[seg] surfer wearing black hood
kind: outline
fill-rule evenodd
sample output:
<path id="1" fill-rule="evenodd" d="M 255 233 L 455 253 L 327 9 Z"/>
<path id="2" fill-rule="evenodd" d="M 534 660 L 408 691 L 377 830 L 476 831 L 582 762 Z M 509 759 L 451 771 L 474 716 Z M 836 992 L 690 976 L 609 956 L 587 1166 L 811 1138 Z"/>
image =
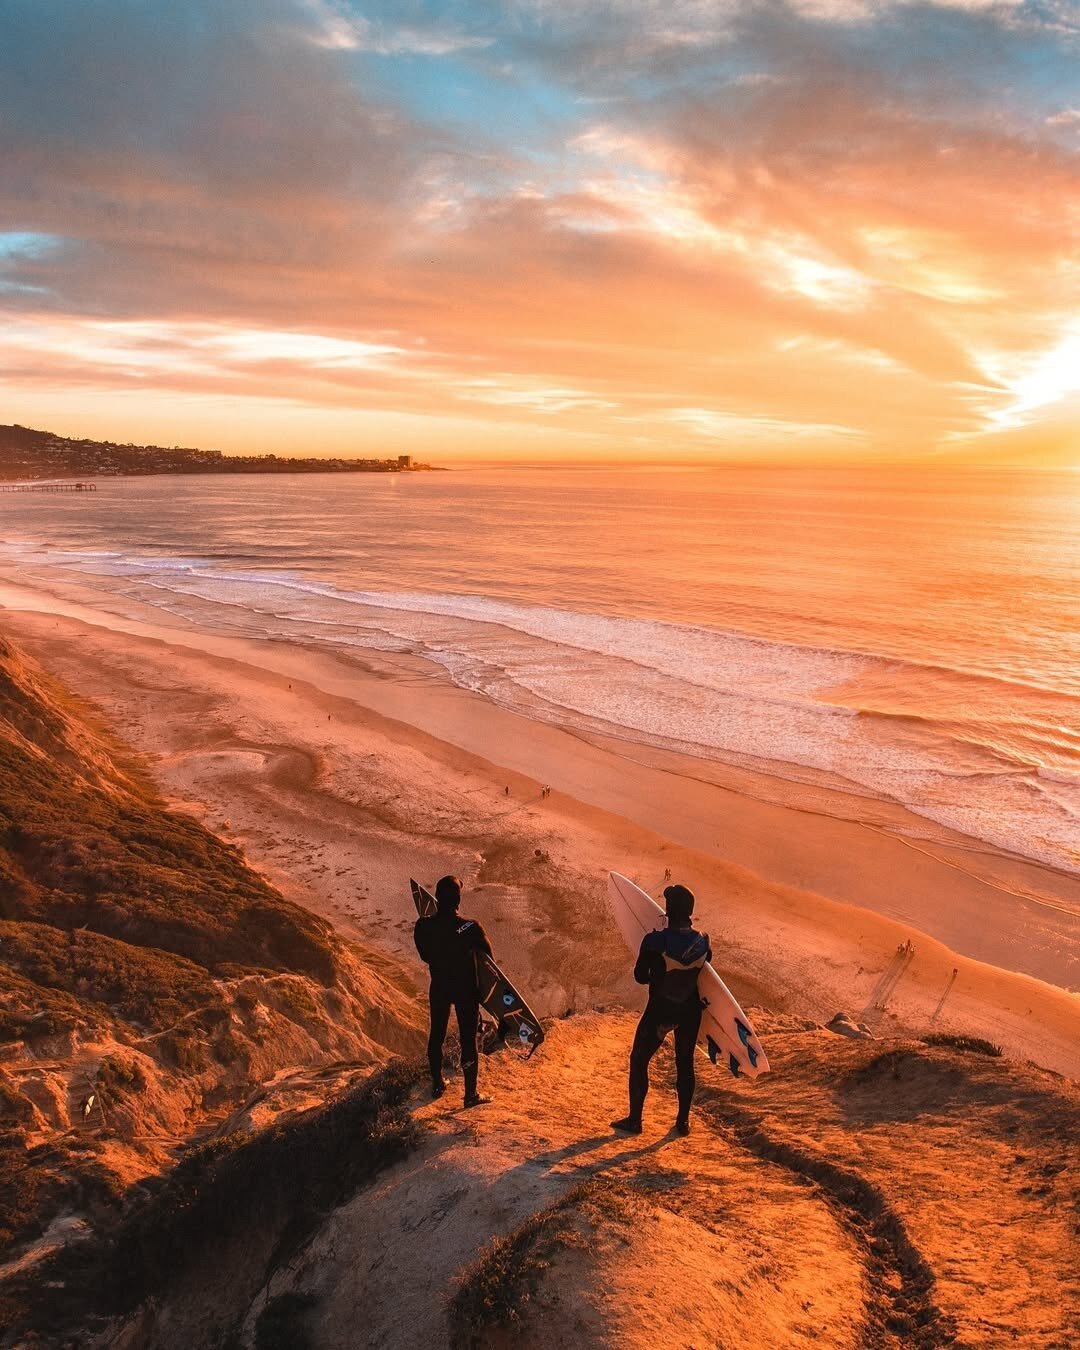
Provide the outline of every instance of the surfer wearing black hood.
<path id="1" fill-rule="evenodd" d="M 428 1043 L 428 1057 L 434 1098 L 440 1097 L 447 1087 L 442 1075 L 442 1053 L 451 1007 L 455 1010 L 459 1032 L 466 1108 L 490 1101 L 477 1091 L 480 1012 L 476 959 L 478 953 L 492 954 L 490 944 L 482 927 L 477 921 L 460 917 L 461 881 L 454 876 L 443 876 L 435 886 L 436 914 L 416 920 L 414 938 L 418 953 L 430 970 L 430 1033 Z"/>
<path id="2" fill-rule="evenodd" d="M 669 1033 L 674 1030 L 678 1111 L 675 1128 L 683 1136 L 690 1133 L 689 1116 L 695 1088 L 694 1053 L 703 1009 L 697 991 L 697 977 L 712 955 L 708 934 L 694 930 L 692 920 L 695 898 L 689 888 L 676 884 L 664 888 L 668 927 L 644 935 L 634 971 L 635 981 L 649 986 L 649 1000 L 638 1025 L 630 1055 L 629 1078 L 629 1115 L 612 1123 L 614 1129 L 638 1135 L 642 1129 L 642 1110 L 649 1087 L 649 1063 Z"/>

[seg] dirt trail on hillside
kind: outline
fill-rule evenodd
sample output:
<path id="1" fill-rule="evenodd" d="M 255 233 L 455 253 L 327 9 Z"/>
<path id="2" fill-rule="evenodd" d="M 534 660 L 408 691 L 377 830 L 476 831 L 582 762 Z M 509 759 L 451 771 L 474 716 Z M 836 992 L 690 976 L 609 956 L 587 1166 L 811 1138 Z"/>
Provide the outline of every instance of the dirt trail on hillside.
<path id="1" fill-rule="evenodd" d="M 329 1350 L 358 1346 L 606 1346 L 889 1347 L 1017 1344 L 1064 1348 L 1080 1336 L 1075 1218 L 1079 1110 L 1076 1091 L 1048 1074 L 949 1049 L 851 1042 L 783 1018 L 770 1025 L 769 1048 L 776 1072 L 755 1083 L 735 1082 L 700 1060 L 701 1089 L 691 1138 L 674 1135 L 670 1056 L 660 1052 L 642 1137 L 617 1136 L 607 1122 L 624 1109 L 626 1055 L 635 1022 L 623 1014 L 589 1014 L 555 1023 L 540 1053 L 526 1064 L 504 1053 L 484 1062 L 484 1084 L 496 1100 L 469 1112 L 459 1109 L 460 1078 L 441 1102 L 416 1104 L 430 1131 L 421 1149 L 327 1219 L 300 1254 L 274 1276 L 247 1312 L 244 1343 L 253 1346 L 258 1320 L 283 1316 L 297 1342 Z M 518 1233 L 514 1259 L 487 1245 Z M 497 1315 L 488 1327 L 474 1320 L 483 1306 Z"/>

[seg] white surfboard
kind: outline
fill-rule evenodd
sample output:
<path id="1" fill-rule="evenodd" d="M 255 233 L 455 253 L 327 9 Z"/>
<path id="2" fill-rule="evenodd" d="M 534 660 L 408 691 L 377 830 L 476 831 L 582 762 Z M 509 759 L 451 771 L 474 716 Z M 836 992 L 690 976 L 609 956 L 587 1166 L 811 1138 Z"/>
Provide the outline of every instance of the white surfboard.
<path id="1" fill-rule="evenodd" d="M 756 1077 L 770 1070 L 766 1054 L 748 1018 L 711 965 L 706 964 L 698 976 L 698 992 L 704 1005 L 699 1038 L 704 1049 L 714 1063 L 722 1060 L 735 1076 Z M 608 893 L 609 907 L 625 943 L 636 958 L 642 939 L 647 933 L 666 927 L 666 915 L 659 905 L 643 890 L 623 875 L 612 871 L 609 875 Z"/>

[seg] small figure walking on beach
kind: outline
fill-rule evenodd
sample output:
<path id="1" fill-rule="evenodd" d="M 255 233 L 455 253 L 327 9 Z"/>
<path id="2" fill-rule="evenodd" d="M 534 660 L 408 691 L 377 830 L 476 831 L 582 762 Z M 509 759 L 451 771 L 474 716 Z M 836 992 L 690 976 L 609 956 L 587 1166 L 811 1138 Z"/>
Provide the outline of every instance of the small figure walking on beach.
<path id="1" fill-rule="evenodd" d="M 674 1030 L 678 1111 L 675 1128 L 680 1135 L 690 1134 L 690 1114 L 695 1088 L 694 1054 L 703 1008 L 697 993 L 697 977 L 712 955 L 708 934 L 695 931 L 691 921 L 696 897 L 688 888 L 677 884 L 664 889 L 668 927 L 644 935 L 634 970 L 635 981 L 649 986 L 649 999 L 635 1034 L 629 1062 L 629 1114 L 611 1123 L 614 1129 L 631 1134 L 642 1133 L 642 1112 L 649 1085 L 649 1063 L 670 1032 Z"/>
<path id="2" fill-rule="evenodd" d="M 492 956 L 490 944 L 480 923 L 460 916 L 461 882 L 454 876 L 443 876 L 435 886 L 436 914 L 418 919 L 414 927 L 414 940 L 417 951 L 430 970 L 430 1033 L 427 1047 L 433 1098 L 440 1098 L 447 1088 L 442 1073 L 442 1052 L 452 1006 L 455 1012 L 458 1025 L 465 1093 L 464 1104 L 466 1108 L 484 1104 L 492 1099 L 478 1093 L 478 1039 L 480 1027 L 480 1006 L 476 958 L 478 952 Z"/>

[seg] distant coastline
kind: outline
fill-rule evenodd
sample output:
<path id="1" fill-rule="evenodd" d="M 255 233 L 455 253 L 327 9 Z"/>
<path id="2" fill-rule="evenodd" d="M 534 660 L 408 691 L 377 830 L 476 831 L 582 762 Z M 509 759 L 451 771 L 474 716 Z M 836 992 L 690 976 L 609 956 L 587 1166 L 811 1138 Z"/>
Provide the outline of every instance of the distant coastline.
<path id="1" fill-rule="evenodd" d="M 220 451 L 185 447 L 166 447 L 97 441 L 87 438 L 73 439 L 15 424 L 0 426 L 0 481 L 11 482 L 64 478 L 90 478 L 180 474 L 383 473 L 444 472 L 435 466 L 414 461 L 410 454 L 379 458 L 309 458 L 266 455 L 227 455 Z"/>

